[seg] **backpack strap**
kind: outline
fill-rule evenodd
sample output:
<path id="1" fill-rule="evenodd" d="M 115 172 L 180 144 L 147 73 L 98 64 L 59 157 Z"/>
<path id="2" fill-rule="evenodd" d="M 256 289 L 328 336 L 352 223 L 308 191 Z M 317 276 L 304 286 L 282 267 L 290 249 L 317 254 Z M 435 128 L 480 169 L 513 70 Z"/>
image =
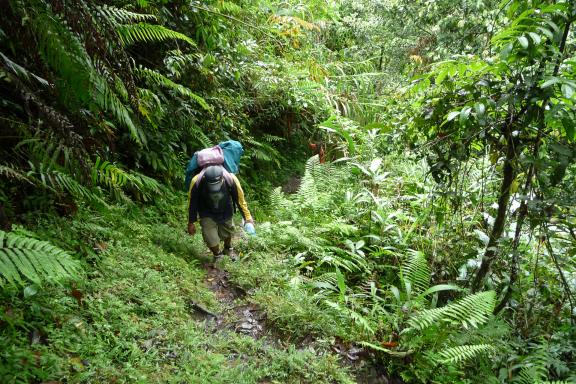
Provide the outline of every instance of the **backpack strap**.
<path id="1" fill-rule="evenodd" d="M 203 168 L 198 175 L 196 179 L 195 187 L 198 188 L 202 179 L 204 176 L 206 169 L 207 168 Z"/>
<path id="2" fill-rule="evenodd" d="M 230 172 L 228 172 L 223 166 L 223 176 L 229 188 L 233 186 L 234 186 L 234 181 L 232 176 Z"/>

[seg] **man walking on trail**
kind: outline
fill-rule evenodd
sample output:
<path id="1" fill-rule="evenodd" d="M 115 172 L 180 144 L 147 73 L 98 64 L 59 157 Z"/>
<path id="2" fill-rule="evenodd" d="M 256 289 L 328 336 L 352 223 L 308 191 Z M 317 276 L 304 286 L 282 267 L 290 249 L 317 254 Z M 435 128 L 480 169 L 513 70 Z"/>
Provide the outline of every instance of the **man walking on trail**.
<path id="1" fill-rule="evenodd" d="M 236 206 L 238 207 L 246 223 L 254 223 L 248 208 L 240 183 L 236 176 L 228 172 L 220 165 L 209 165 L 191 180 L 189 194 L 189 209 L 188 232 L 193 236 L 196 232 L 195 222 L 199 216 L 203 239 L 215 257 L 222 255 L 220 248 L 220 241 L 224 242 L 223 253 L 234 257 L 231 244 L 234 228 L 232 217 Z"/>

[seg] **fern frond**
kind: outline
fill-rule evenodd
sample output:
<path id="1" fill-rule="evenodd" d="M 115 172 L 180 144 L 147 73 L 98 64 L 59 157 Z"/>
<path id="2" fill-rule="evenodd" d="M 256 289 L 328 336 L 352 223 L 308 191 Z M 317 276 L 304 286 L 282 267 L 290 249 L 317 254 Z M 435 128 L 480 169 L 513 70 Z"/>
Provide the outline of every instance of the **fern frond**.
<path id="1" fill-rule="evenodd" d="M 143 174 L 139 173 L 135 171 L 131 171 L 127 176 L 129 182 L 128 186 L 133 190 L 139 194 L 143 201 L 147 201 L 151 200 L 155 196 L 160 195 L 163 191 L 162 185 L 156 180 Z"/>
<path id="2" fill-rule="evenodd" d="M 283 157 L 277 149 L 268 144 L 260 142 L 251 138 L 248 138 L 244 140 L 252 146 L 250 153 L 251 156 L 259 160 L 270 162 L 274 162 L 280 168 L 280 161 Z"/>
<path id="3" fill-rule="evenodd" d="M 102 198 L 82 185 L 70 175 L 61 171 L 50 168 L 41 163 L 38 167 L 31 163 L 30 164 L 31 170 L 29 173 L 29 177 L 39 185 L 56 192 L 62 192 L 66 191 L 76 198 L 82 198 L 98 205 L 106 205 Z"/>
<path id="4" fill-rule="evenodd" d="M 43 78 L 35 74 L 18 64 L 11 60 L 0 51 L 0 56 L 4 61 L 4 67 L 12 71 L 18 78 L 28 80 L 32 78 L 36 80 L 44 86 L 50 86 L 49 82 Z"/>
<path id="5" fill-rule="evenodd" d="M 118 97 L 114 91 L 110 87 L 105 79 L 97 75 L 91 76 L 93 86 L 93 99 L 96 104 L 104 110 L 110 112 L 116 119 L 119 122 L 128 129 L 133 139 L 139 144 L 146 144 L 146 137 L 144 131 L 135 125 L 132 119 L 130 111 Z"/>
<path id="6" fill-rule="evenodd" d="M 111 188 L 116 187 L 121 187 L 125 185 L 128 178 L 127 173 L 108 161 L 101 161 L 100 157 L 97 157 L 96 161 L 92 170 L 92 181 L 95 185 L 99 184 L 104 185 Z"/>
<path id="7" fill-rule="evenodd" d="M 164 87 L 172 90 L 176 92 L 180 95 L 191 99 L 195 101 L 207 111 L 211 111 L 212 109 L 208 104 L 205 99 L 198 95 L 193 92 L 188 88 L 176 83 L 159 73 L 141 66 L 141 67 L 135 69 L 134 71 L 135 75 L 148 82 L 157 86 Z"/>
<path id="8" fill-rule="evenodd" d="M 524 362 L 524 363 L 517 377 L 512 382 L 522 384 L 533 383 L 537 383 L 539 384 L 548 383 L 547 379 L 549 375 L 549 371 L 550 363 L 553 359 L 550 352 L 550 346 L 546 340 L 542 340 L 542 342 L 536 345 Z"/>
<path id="9" fill-rule="evenodd" d="M 60 77 L 62 84 L 59 88 L 64 102 L 73 110 L 83 106 L 95 106 L 101 110 L 112 114 L 116 120 L 129 130 L 133 138 L 139 143 L 145 143 L 145 137 L 142 131 L 133 122 L 129 111 L 110 86 L 107 79 L 98 72 L 86 50 L 77 36 L 68 29 L 56 16 L 49 13 L 48 9 L 34 8 L 33 13 L 34 17 L 31 23 L 38 41 L 39 53 L 44 60 Z"/>
<path id="10" fill-rule="evenodd" d="M 217 9 L 222 13 L 230 15 L 238 15 L 242 12 L 242 7 L 232 2 L 228 1 L 221 1 L 217 3 Z"/>
<path id="11" fill-rule="evenodd" d="M 444 364 L 452 363 L 450 364 L 457 364 L 462 362 L 468 360 L 472 359 L 483 353 L 490 352 L 494 351 L 494 346 L 487 344 L 478 344 L 476 345 L 466 345 L 449 348 L 443 350 L 439 353 L 440 359 L 437 361 Z"/>
<path id="12" fill-rule="evenodd" d="M 157 21 L 157 17 L 155 15 L 138 13 L 115 7 L 107 5 L 97 6 L 98 13 L 110 21 L 113 25 L 122 24 L 126 24 L 136 22 Z"/>
<path id="13" fill-rule="evenodd" d="M 116 26 L 116 31 L 121 43 L 125 46 L 131 45 L 140 42 L 148 43 L 151 42 L 157 42 L 169 40 L 181 40 L 193 46 L 197 45 L 192 39 L 181 33 L 159 25 L 150 24 L 141 22 L 137 24 L 128 24 Z"/>
<path id="14" fill-rule="evenodd" d="M 332 292 L 337 292 L 338 289 L 337 276 L 335 272 L 328 272 L 322 274 L 318 276 L 313 277 L 308 284 L 312 287 L 324 291 L 328 290 Z"/>
<path id="15" fill-rule="evenodd" d="M 423 311 L 411 318 L 408 323 L 410 328 L 420 330 L 427 328 L 433 324 L 441 321 L 461 325 L 465 328 L 472 327 L 476 327 L 486 322 L 491 315 L 494 309 L 496 299 L 496 295 L 494 291 L 487 291 L 470 295 L 456 302 L 441 308 L 437 308 Z"/>
<path id="16" fill-rule="evenodd" d="M 431 275 L 426 258 L 422 252 L 410 250 L 407 261 L 402 265 L 402 279 L 410 281 L 413 291 L 419 293 L 427 289 L 429 285 Z"/>
<path id="17" fill-rule="evenodd" d="M 276 187 L 278 188 L 273 189 L 270 195 L 271 206 L 275 207 L 277 210 L 282 211 L 289 211 L 292 207 L 292 203 L 285 196 L 281 189 L 281 187 Z"/>
<path id="18" fill-rule="evenodd" d="M 27 182 L 31 184 L 34 184 L 22 171 L 17 169 L 10 165 L 0 164 L 0 175 L 2 175 L 10 179 Z"/>
<path id="19" fill-rule="evenodd" d="M 356 324 L 360 326 L 366 333 L 374 335 L 375 331 L 367 319 L 363 316 L 357 312 L 347 307 L 342 304 L 326 300 L 325 299 L 324 303 L 328 306 L 336 310 L 341 316 L 349 318 Z"/>
<path id="20" fill-rule="evenodd" d="M 52 281 L 73 277 L 78 273 L 79 265 L 68 253 L 48 242 L 22 236 L 12 233 L 7 233 L 0 230 L 0 287 L 7 284 L 14 285 L 24 285 L 28 280 L 38 284 L 45 280 Z"/>
<path id="21" fill-rule="evenodd" d="M 331 246 L 327 246 L 322 249 L 329 251 L 321 256 L 319 262 L 319 266 L 324 264 L 343 269 L 349 272 L 358 272 L 368 270 L 368 263 L 362 256 L 338 247 Z"/>

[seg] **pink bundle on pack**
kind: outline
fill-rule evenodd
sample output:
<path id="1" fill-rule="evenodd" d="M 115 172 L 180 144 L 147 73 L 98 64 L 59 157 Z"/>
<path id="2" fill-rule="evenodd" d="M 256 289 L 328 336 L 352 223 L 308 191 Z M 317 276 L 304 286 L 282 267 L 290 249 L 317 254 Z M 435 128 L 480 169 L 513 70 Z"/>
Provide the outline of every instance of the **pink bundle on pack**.
<path id="1" fill-rule="evenodd" d="M 218 146 L 213 146 L 215 147 L 207 148 L 197 152 L 197 161 L 199 167 L 204 167 L 210 165 L 223 165 L 224 161 L 223 149 Z"/>

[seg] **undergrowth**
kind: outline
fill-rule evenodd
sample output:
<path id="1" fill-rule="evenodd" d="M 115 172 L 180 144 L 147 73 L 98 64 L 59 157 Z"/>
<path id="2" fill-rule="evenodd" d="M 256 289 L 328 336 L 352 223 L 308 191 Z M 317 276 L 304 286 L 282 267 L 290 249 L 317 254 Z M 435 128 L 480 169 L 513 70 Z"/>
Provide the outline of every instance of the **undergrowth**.
<path id="1" fill-rule="evenodd" d="M 296 347 L 288 341 L 273 344 L 265 339 L 258 340 L 227 330 L 215 331 L 207 321 L 193 318 L 194 306 L 199 305 L 214 313 L 219 313 L 225 306 L 205 285 L 203 264 L 209 261 L 200 237 L 193 238 L 185 233 L 185 201 L 177 200 L 163 201 L 144 209 L 115 207 L 104 214 L 81 210 L 74 219 L 51 217 L 38 218 L 32 230 L 19 230 L 29 236 L 38 236 L 71 251 L 82 263 L 82 276 L 58 284 L 36 285 L 2 290 L 0 318 L 0 375 L 2 383 L 45 382 L 56 380 L 63 382 L 251 383 L 262 382 L 312 383 L 323 382 L 352 382 L 346 370 L 342 369 L 336 355 Z"/>

